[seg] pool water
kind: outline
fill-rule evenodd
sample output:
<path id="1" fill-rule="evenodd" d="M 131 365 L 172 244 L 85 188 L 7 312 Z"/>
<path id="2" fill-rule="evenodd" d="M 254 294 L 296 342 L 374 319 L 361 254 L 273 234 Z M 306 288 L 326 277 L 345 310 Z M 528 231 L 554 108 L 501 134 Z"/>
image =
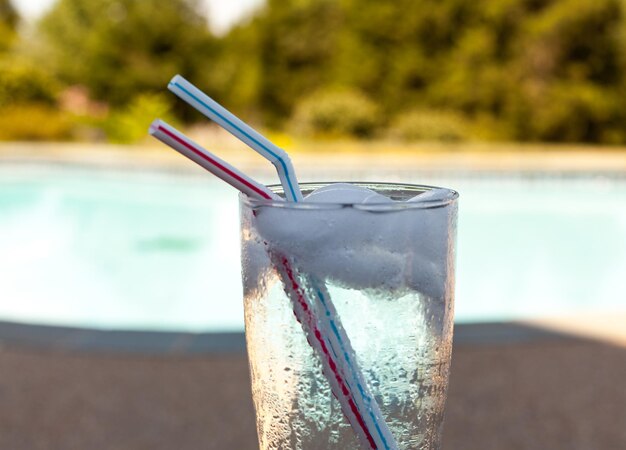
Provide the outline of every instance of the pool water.
<path id="1" fill-rule="evenodd" d="M 62 166 L 4 165 L 0 167 L 0 320 L 101 328 L 206 331 L 243 330 L 243 313 L 240 275 L 237 194 L 233 189 L 207 175 L 191 174 L 121 172 Z M 514 320 L 553 315 L 626 310 L 626 294 L 622 284 L 626 270 L 626 179 L 595 176 L 562 177 L 532 176 L 478 176 L 474 174 L 451 176 L 420 174 L 402 179 L 381 178 L 377 181 L 419 182 L 455 188 L 460 191 L 456 305 L 457 322 Z"/>

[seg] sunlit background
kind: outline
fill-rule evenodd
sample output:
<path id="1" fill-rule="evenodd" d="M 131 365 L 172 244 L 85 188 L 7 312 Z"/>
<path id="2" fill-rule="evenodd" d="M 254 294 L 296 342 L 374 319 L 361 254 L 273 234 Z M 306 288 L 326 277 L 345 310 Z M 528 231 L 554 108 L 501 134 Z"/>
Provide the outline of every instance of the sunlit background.
<path id="1" fill-rule="evenodd" d="M 147 135 L 148 124 L 157 117 L 166 119 L 211 150 L 264 183 L 278 182 L 271 165 L 167 91 L 169 78 L 180 73 L 289 152 L 301 181 L 398 181 L 450 187 L 460 191 L 456 296 L 457 324 L 526 324 L 626 344 L 626 295 L 623 287 L 626 265 L 626 3 L 622 0 L 404 0 L 389 2 L 376 0 L 0 0 L 0 325 L 26 324 L 74 327 L 84 329 L 189 332 L 243 332 L 237 192 Z M 535 444 L 517 446 L 505 441 L 500 448 L 557 448 Z M 626 438 L 616 447 L 591 444 L 580 448 L 621 448 Z"/>
<path id="2" fill-rule="evenodd" d="M 290 151 L 302 181 L 347 180 L 405 181 L 454 187 L 461 193 L 456 317 L 459 322 L 503 321 L 626 310 L 619 286 L 626 267 L 625 111 L 626 90 L 623 4 L 612 0 L 570 3 L 566 1 L 411 2 L 327 1 L 269 2 L 69 0 L 2 2 L 0 105 L 1 170 L 0 211 L 0 319 L 60 325 L 200 331 L 243 329 L 236 192 L 147 137 L 147 126 L 156 116 L 172 121 L 213 151 L 266 182 L 276 181 L 269 165 L 166 91 L 166 84 L 179 72 Z"/>

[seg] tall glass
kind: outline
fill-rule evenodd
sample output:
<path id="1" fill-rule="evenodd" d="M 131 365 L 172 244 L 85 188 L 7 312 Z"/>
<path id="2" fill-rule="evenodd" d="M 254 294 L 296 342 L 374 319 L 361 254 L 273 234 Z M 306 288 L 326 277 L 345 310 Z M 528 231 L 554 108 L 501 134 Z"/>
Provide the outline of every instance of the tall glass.
<path id="1" fill-rule="evenodd" d="M 342 450 L 359 449 L 359 443 L 323 373 L 320 358 L 308 343 L 302 326 L 296 319 L 289 296 L 285 292 L 285 280 L 273 264 L 273 251 L 288 256 L 293 264 L 296 279 L 312 277 L 325 285 L 353 348 L 364 377 L 400 449 L 439 449 L 447 387 L 452 344 L 457 195 L 453 190 L 428 196 L 431 187 L 401 184 L 354 183 L 390 198 L 395 202 L 374 202 L 354 204 L 262 201 L 240 196 L 243 277 L 246 336 L 259 443 L 261 450 Z M 328 183 L 305 183 L 300 186 L 304 195 Z M 280 187 L 271 188 L 280 194 Z"/>

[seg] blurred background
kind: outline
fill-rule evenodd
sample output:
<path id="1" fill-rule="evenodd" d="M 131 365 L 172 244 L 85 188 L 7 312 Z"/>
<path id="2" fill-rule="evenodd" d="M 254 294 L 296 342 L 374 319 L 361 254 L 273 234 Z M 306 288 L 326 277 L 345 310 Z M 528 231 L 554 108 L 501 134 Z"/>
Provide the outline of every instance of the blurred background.
<path id="1" fill-rule="evenodd" d="M 626 368 L 626 106 L 626 2 L 622 0 L 435 0 L 384 2 L 369 0 L 0 0 L 0 374 L 0 447 L 15 449 L 256 448 L 243 336 L 237 195 L 232 189 L 146 135 L 153 118 L 166 119 L 213 152 L 265 183 L 278 182 L 271 165 L 167 91 L 167 82 L 178 72 L 290 153 L 301 181 L 398 181 L 452 187 L 460 192 L 455 349 L 444 441 L 444 449 L 617 449 L 626 447 L 626 390 L 620 387 Z"/>
<path id="2" fill-rule="evenodd" d="M 398 1 L 386 4 L 373 1 L 275 1 L 250 0 L 235 2 L 173 0 L 164 4 L 154 1 L 2 0 L 1 68 L 2 72 L 0 137 L 6 140 L 71 140 L 133 143 L 145 138 L 146 117 L 168 115 L 190 125 L 199 119 L 164 91 L 173 73 L 181 73 L 244 118 L 289 137 L 337 137 L 391 139 L 406 142 L 425 140 L 454 142 L 479 141 L 558 142 L 617 145 L 626 143 L 626 123 L 622 106 L 626 100 L 624 18 L 622 1 L 510 0 L 423 2 Z"/>

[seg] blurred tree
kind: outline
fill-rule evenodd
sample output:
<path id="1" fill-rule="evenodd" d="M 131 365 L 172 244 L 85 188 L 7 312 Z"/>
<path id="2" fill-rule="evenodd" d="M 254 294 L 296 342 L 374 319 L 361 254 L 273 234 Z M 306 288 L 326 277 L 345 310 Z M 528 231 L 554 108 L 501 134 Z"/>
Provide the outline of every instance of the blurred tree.
<path id="1" fill-rule="evenodd" d="M 259 101 L 272 118 L 286 118 L 292 111 L 298 99 L 309 95 L 322 86 L 333 83 L 331 66 L 337 35 L 341 22 L 340 10 L 336 0 L 268 0 L 266 8 L 252 25 L 258 28 L 259 54 L 261 61 Z"/>
<path id="2" fill-rule="evenodd" d="M 224 40 L 233 44 L 227 63 L 248 88 L 237 95 L 243 102 L 252 102 L 276 123 L 294 113 L 298 122 L 303 116 L 302 110 L 312 111 L 310 94 L 318 89 L 341 87 L 354 89 L 366 95 L 383 109 L 382 119 L 395 117 L 396 125 L 404 111 L 420 111 L 401 123 L 403 127 L 427 116 L 429 110 L 448 127 L 454 120 L 442 118 L 440 111 L 456 112 L 445 115 L 473 125 L 467 129 L 477 130 L 481 126 L 497 129 L 480 131 L 478 135 L 509 139 L 626 143 L 626 122 L 621 104 L 626 100 L 626 25 L 623 0 L 444 0 L 397 0 L 393 2 L 374 0 L 268 0 L 265 8 L 251 21 L 237 28 Z M 246 52 L 240 58 L 235 50 L 244 36 Z"/>
<path id="3" fill-rule="evenodd" d="M 464 119 L 458 113 L 446 111 L 439 111 L 432 109 L 422 111 L 417 109 L 406 111 L 396 117 L 391 124 L 389 128 L 389 134 L 391 138 L 407 141 L 415 141 L 419 140 L 452 142 L 467 139 L 470 135 L 470 131 Z"/>
<path id="4" fill-rule="evenodd" d="M 0 52 L 8 50 L 16 37 L 16 29 L 19 19 L 19 17 L 10 0 L 0 0 Z"/>
<path id="5" fill-rule="evenodd" d="M 331 133 L 366 135 L 388 126 L 394 135 L 408 139 L 452 139 L 481 138 L 586 142 L 626 143 L 626 29 L 625 0 L 399 0 L 267 0 L 263 8 L 218 39 L 209 33 L 197 0 L 60 0 L 38 25 L 44 47 L 36 62 L 66 83 L 85 85 L 94 99 L 110 103 L 124 120 L 136 117 L 159 102 L 147 102 L 153 92 L 162 92 L 173 73 L 181 72 L 222 103 L 248 119 L 261 119 L 273 127 L 300 123 L 296 128 L 319 134 Z M 22 69 L 0 81 L 0 97 L 26 91 L 23 97 L 47 102 L 46 81 Z M 0 23 L 14 31 L 17 17 L 6 0 L 0 0 Z"/>
<path id="6" fill-rule="evenodd" d="M 178 72 L 199 82 L 210 58 L 215 54 L 215 40 L 208 30 L 206 17 L 202 14 L 197 0 L 59 0 L 52 9 L 40 22 L 39 29 L 45 44 L 45 60 L 64 82 L 85 85 L 94 99 L 106 101 L 114 105 L 124 105 L 141 92 L 162 92 L 170 78 Z"/>
<path id="7" fill-rule="evenodd" d="M 254 120 L 262 111 L 267 110 L 261 103 L 261 85 L 263 74 L 263 68 L 260 49 L 260 32 L 256 18 L 254 23 L 248 23 L 237 26 L 230 31 L 228 35 L 222 38 L 219 43 L 218 53 L 214 59 L 211 68 L 203 75 L 207 85 L 202 86 L 214 91 L 216 99 L 230 109 L 250 120 Z"/>
<path id="8" fill-rule="evenodd" d="M 442 66 L 449 56 L 450 50 L 471 20 L 475 2 L 464 0 L 425 0 L 418 2 L 410 0 L 400 0 L 393 2 L 382 2 L 374 0 L 342 0 L 345 29 L 336 57 L 336 73 L 349 85 L 357 85 L 385 107 L 387 113 L 425 103 L 424 93 L 431 84 L 441 76 Z"/>
<path id="9" fill-rule="evenodd" d="M 134 98 L 126 107 L 114 112 L 107 117 L 103 124 L 103 128 L 107 136 L 109 141 L 117 143 L 134 143 L 147 138 L 146 132 L 154 118 L 160 118 L 170 123 L 175 123 L 175 118 L 171 116 L 170 98 L 164 93 L 158 94 L 141 94 Z"/>
<path id="10" fill-rule="evenodd" d="M 25 103 L 37 103 L 49 105 L 53 105 L 57 96 L 58 86 L 56 80 L 43 70 L 28 60 L 14 56 L 4 58 L 0 59 L 0 108 L 10 105 Z"/>
<path id="11" fill-rule="evenodd" d="M 518 40 L 518 57 L 513 68 L 516 82 L 519 87 L 519 103 L 532 112 L 517 118 L 513 113 L 510 118 L 518 123 L 523 122 L 524 126 L 514 128 L 514 137 L 537 140 L 585 142 L 614 142 L 617 136 L 615 131 L 621 128 L 619 141 L 626 142 L 626 123 L 624 119 L 623 104 L 626 99 L 622 86 L 626 80 L 623 56 L 626 51 L 623 40 L 626 29 L 623 12 L 626 4 L 620 0 L 565 0 L 550 2 L 539 12 L 526 20 Z"/>
<path id="12" fill-rule="evenodd" d="M 318 91 L 303 99 L 298 105 L 295 111 L 292 126 L 299 133 L 310 136 L 325 137 L 338 137 L 349 136 L 368 137 L 373 135 L 379 124 L 378 108 L 375 104 L 360 92 L 352 90 L 335 88 Z"/>
<path id="13" fill-rule="evenodd" d="M 21 55 L 18 48 L 18 37 L 17 28 L 19 21 L 19 16 L 9 0 L 0 0 L 0 108 L 4 108 L 12 105 L 28 103 L 38 103 L 42 107 L 52 105 L 56 99 L 57 87 L 54 79 L 33 61 Z"/>

